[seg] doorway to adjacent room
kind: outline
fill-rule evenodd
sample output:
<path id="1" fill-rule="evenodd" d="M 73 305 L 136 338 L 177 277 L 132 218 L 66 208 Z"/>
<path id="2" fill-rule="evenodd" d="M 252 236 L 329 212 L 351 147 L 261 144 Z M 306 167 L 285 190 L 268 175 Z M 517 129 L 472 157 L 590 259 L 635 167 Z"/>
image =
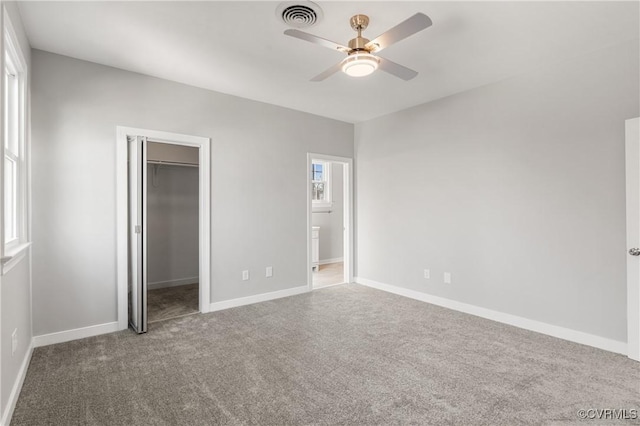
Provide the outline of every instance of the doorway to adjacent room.
<path id="1" fill-rule="evenodd" d="M 348 158 L 316 154 L 308 154 L 309 220 L 309 246 L 308 250 L 309 286 L 314 289 L 351 282 L 353 277 L 352 264 L 352 160 Z"/>

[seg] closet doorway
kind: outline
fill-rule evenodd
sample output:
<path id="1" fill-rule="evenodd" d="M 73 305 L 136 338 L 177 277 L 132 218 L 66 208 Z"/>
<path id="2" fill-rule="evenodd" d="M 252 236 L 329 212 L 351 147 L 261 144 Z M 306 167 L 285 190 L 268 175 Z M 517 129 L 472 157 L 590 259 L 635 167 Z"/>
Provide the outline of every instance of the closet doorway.
<path id="1" fill-rule="evenodd" d="M 199 312 L 199 268 L 198 249 L 199 245 L 198 228 L 198 190 L 199 148 L 147 141 L 147 183 L 146 187 L 147 227 L 147 322 L 150 323 L 192 314 Z"/>
<path id="2" fill-rule="evenodd" d="M 210 301 L 209 279 L 210 275 L 210 206 L 209 186 L 210 178 L 209 139 L 149 130 L 118 127 L 117 154 L 118 180 L 118 320 L 120 329 L 126 329 L 129 325 L 138 333 L 146 332 L 148 323 L 209 311 Z"/>

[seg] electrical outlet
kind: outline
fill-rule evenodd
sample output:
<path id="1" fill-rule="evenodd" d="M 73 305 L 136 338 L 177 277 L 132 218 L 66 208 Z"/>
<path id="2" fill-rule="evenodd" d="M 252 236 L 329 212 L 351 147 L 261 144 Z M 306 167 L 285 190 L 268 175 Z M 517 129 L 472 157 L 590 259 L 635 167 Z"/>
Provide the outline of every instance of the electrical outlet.
<path id="1" fill-rule="evenodd" d="M 242 273 L 242 280 L 245 281 L 249 280 L 249 270 L 243 270 Z"/>
<path id="2" fill-rule="evenodd" d="M 272 277 L 273 275 L 273 267 L 271 266 L 267 266 L 266 269 L 265 276 L 268 277 Z"/>
<path id="3" fill-rule="evenodd" d="M 428 269 L 424 269 L 424 278 L 426 279 L 430 279 L 430 270 Z"/>
<path id="4" fill-rule="evenodd" d="M 444 283 L 447 284 L 451 284 L 451 273 L 447 272 L 445 272 L 444 275 Z"/>
<path id="5" fill-rule="evenodd" d="M 18 343 L 17 328 L 15 328 L 11 336 L 11 340 L 12 356 L 14 355 L 16 350 L 17 350 Z"/>

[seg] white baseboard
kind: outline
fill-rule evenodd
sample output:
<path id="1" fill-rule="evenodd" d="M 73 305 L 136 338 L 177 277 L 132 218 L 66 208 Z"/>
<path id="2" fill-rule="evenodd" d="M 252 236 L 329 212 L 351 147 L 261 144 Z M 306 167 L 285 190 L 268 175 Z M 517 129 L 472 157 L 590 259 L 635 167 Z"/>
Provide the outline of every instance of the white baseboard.
<path id="1" fill-rule="evenodd" d="M 15 407 L 23 385 L 33 352 L 34 347 L 33 338 L 30 343 L 22 363 L 18 372 L 18 375 L 10 393 L 6 408 L 2 416 L 1 425 L 6 426 L 10 424 Z"/>
<path id="2" fill-rule="evenodd" d="M 338 257 L 340 258 L 334 258 L 319 260 L 319 264 L 322 265 L 334 263 L 343 262 L 344 258 L 342 257 Z"/>
<path id="3" fill-rule="evenodd" d="M 152 290 L 156 289 L 172 287 L 199 283 L 199 277 L 191 277 L 180 279 L 176 279 L 172 280 L 149 283 L 147 285 L 148 290 Z"/>
<path id="4" fill-rule="evenodd" d="M 627 342 L 618 341 L 587 333 L 517 316 L 456 301 L 392 285 L 381 283 L 361 277 L 356 277 L 354 282 L 370 287 L 432 304 L 502 323 L 566 340 L 621 354 L 627 355 Z"/>
<path id="5" fill-rule="evenodd" d="M 66 342 L 83 338 L 96 336 L 121 330 L 120 329 L 117 321 L 113 322 L 64 331 L 49 334 L 34 336 L 33 341 L 33 346 L 37 347 Z"/>
<path id="6" fill-rule="evenodd" d="M 307 285 L 298 287 L 250 296 L 218 302 L 211 303 L 210 308 L 210 312 L 217 311 L 252 304 L 301 294 L 309 291 L 309 287 Z"/>

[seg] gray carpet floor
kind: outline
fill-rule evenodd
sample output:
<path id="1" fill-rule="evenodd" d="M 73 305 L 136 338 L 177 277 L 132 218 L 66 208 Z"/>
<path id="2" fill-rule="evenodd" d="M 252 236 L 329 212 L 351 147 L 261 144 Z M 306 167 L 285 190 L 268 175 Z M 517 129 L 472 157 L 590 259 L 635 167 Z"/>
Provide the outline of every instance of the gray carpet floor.
<path id="1" fill-rule="evenodd" d="M 35 349 L 13 419 L 12 425 L 311 425 L 388 425 L 401 424 L 432 425 L 610 424 L 602 421 L 578 421 L 577 410 L 593 408 L 640 409 L 640 364 L 622 356 L 471 316 L 354 284 L 331 287 L 297 296 L 201 315 L 193 315 L 151 324 L 145 336 L 125 331 Z M 636 420 L 618 424 L 638 424 Z"/>
<path id="2" fill-rule="evenodd" d="M 199 312 L 199 284 L 189 284 L 185 285 L 151 290 L 147 290 L 147 311 L 148 323 L 155 322 Z"/>

